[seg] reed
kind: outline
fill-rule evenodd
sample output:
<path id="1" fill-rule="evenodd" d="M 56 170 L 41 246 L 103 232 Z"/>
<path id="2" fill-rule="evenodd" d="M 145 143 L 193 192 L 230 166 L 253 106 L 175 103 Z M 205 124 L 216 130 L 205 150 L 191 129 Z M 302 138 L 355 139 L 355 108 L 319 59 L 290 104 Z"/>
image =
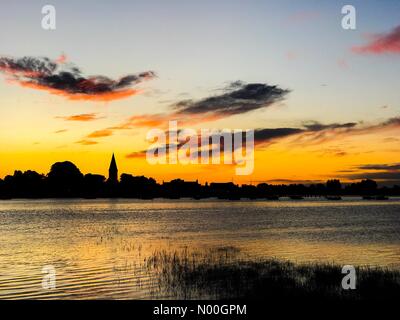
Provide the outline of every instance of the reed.
<path id="1" fill-rule="evenodd" d="M 157 275 L 159 292 L 154 294 L 175 299 L 272 299 L 296 299 L 335 300 L 343 301 L 352 300 L 391 300 L 400 298 L 400 271 L 364 266 L 356 267 L 357 280 L 355 290 L 344 290 L 340 284 L 345 274 L 341 273 L 342 267 L 332 263 L 304 263 L 300 264 L 276 259 L 244 259 L 235 248 L 230 247 L 212 249 L 202 252 L 192 252 L 186 249 L 172 252 L 163 250 L 155 251 L 145 262 L 146 268 Z"/>

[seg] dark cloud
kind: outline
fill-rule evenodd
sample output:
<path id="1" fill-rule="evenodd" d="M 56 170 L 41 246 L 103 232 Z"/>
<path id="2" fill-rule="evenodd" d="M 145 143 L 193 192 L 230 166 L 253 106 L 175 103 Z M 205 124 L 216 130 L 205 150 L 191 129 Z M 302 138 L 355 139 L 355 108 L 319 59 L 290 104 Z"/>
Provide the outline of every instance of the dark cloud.
<path id="1" fill-rule="evenodd" d="M 275 128 L 271 129 L 269 128 L 265 128 L 263 129 L 256 129 L 254 133 L 255 144 L 256 143 L 264 143 L 274 139 L 282 138 L 298 134 L 304 132 L 304 129 L 298 128 Z"/>
<path id="2" fill-rule="evenodd" d="M 337 129 L 344 130 L 351 129 L 357 126 L 357 123 L 352 122 L 346 123 L 340 124 L 342 123 L 323 124 L 315 121 L 311 121 L 306 123 L 302 127 L 296 128 L 277 128 L 269 129 L 271 128 L 257 129 L 255 131 L 255 143 L 258 144 L 269 142 L 269 141 L 286 137 L 291 136 L 305 134 L 311 134 L 315 133 L 319 137 L 321 133 L 331 132 Z"/>
<path id="3" fill-rule="evenodd" d="M 391 163 L 387 164 L 364 164 L 356 166 L 348 170 L 338 171 L 341 173 L 346 173 L 341 177 L 352 180 L 370 179 L 379 181 L 381 183 L 391 185 L 396 184 L 400 184 L 400 163 Z"/>
<path id="4" fill-rule="evenodd" d="M 381 123 L 383 124 L 380 125 L 385 126 L 400 126 L 400 117 L 395 117 L 391 118 Z"/>
<path id="5" fill-rule="evenodd" d="M 372 129 L 386 128 L 385 127 L 390 126 L 395 122 L 392 118 L 382 123 L 361 129 L 357 127 L 358 124 L 354 122 L 324 124 L 314 121 L 308 122 L 301 127 L 265 128 L 259 128 L 254 130 L 254 143 L 258 146 L 264 146 L 283 138 L 294 136 L 300 137 L 307 134 L 308 143 L 316 139 L 320 139 L 322 135 L 329 133 L 333 135 L 333 137 L 344 133 L 349 134 L 353 131 L 365 130 L 366 133 Z M 221 142 L 220 150 L 224 151 L 224 144 L 223 132 L 219 132 L 217 133 L 211 133 L 209 141 L 210 142 L 209 149 L 211 152 L 215 147 L 212 143 L 212 139 L 214 136 L 214 141 L 218 141 L 215 138 L 219 137 Z M 242 140 L 242 147 L 246 146 L 245 132 L 230 133 L 233 142 L 236 139 Z M 339 149 L 324 150 L 324 152 L 330 155 L 340 157 L 345 156 L 349 153 Z M 146 150 L 138 151 L 127 155 L 127 158 L 137 158 L 145 156 Z M 164 149 L 168 152 L 169 147 L 168 143 L 164 145 L 158 147 Z M 197 135 L 198 146 L 202 143 L 201 136 Z M 179 148 L 186 141 L 178 141 L 177 147 Z M 165 131 L 166 136 L 168 137 L 168 131 Z M 302 143 L 302 141 L 297 141 L 297 143 Z M 96 137 L 92 135 L 88 137 Z"/>
<path id="6" fill-rule="evenodd" d="M 144 81 L 155 77 L 155 73 L 151 71 L 128 75 L 116 80 L 111 79 L 102 75 L 87 77 L 83 76 L 80 69 L 70 64 L 66 65 L 57 61 L 53 61 L 48 58 L 25 57 L 19 58 L 0 57 L 0 72 L 1 72 L 11 77 L 11 79 L 23 86 L 41 90 L 46 90 L 53 94 L 58 94 L 73 100 L 86 100 L 109 101 L 123 98 L 139 93 L 131 87 Z"/>
<path id="7" fill-rule="evenodd" d="M 307 130 L 312 131 L 320 131 L 330 129 L 339 129 L 354 128 L 357 124 L 358 123 L 352 122 L 345 123 L 341 124 L 340 123 L 326 124 L 322 124 L 318 122 L 312 121 L 304 124 L 303 125 Z"/>
<path id="8" fill-rule="evenodd" d="M 376 180 L 393 181 L 400 181 L 400 171 L 386 171 L 382 172 L 374 172 L 358 173 L 354 174 L 346 175 L 346 178 L 353 180 L 368 179 Z"/>
<path id="9" fill-rule="evenodd" d="M 295 179 L 267 179 L 269 180 L 255 181 L 252 182 L 261 183 L 280 184 L 312 184 L 325 183 L 325 181 L 323 180 L 313 180 Z"/>
<path id="10" fill-rule="evenodd" d="M 226 88 L 222 94 L 209 97 L 199 100 L 183 100 L 176 103 L 172 106 L 177 110 L 177 114 L 213 114 L 222 116 L 226 116 L 240 114 L 267 107 L 283 99 L 289 91 L 278 87 L 260 83 L 253 83 L 247 84 L 237 81 L 232 83 Z"/>
<path id="11" fill-rule="evenodd" d="M 357 168 L 361 170 L 373 170 L 377 171 L 382 170 L 386 171 L 389 170 L 400 170 L 400 163 L 395 163 L 397 164 L 370 164 L 358 166 Z"/>
<path id="12" fill-rule="evenodd" d="M 321 124 L 317 127 L 315 125 L 312 129 L 308 128 L 261 128 L 254 130 L 254 141 L 255 145 L 264 145 L 286 137 L 298 135 L 303 133 L 327 130 L 338 127 L 348 127 L 348 124 L 329 124 L 325 125 Z M 242 147 L 246 147 L 246 137 L 245 132 L 225 133 L 222 130 L 216 133 L 210 132 L 208 149 L 210 152 L 216 147 L 212 142 L 221 142 L 219 148 L 222 153 L 224 150 L 225 137 L 232 139 L 232 153 L 234 150 L 234 146 L 233 141 L 242 141 Z M 187 140 L 179 140 L 178 143 L 160 145 L 157 149 L 168 151 L 170 146 L 174 145 L 178 148 L 182 146 Z M 127 158 L 137 158 L 144 157 L 146 153 L 146 149 L 138 152 L 133 152 L 127 155 Z M 200 135 L 196 135 L 197 143 L 199 146 L 203 143 Z M 346 153 L 338 151 L 336 155 L 339 156 L 344 156 Z M 165 131 L 168 143 L 168 131 Z M 200 149 L 196 152 L 200 153 Z"/>

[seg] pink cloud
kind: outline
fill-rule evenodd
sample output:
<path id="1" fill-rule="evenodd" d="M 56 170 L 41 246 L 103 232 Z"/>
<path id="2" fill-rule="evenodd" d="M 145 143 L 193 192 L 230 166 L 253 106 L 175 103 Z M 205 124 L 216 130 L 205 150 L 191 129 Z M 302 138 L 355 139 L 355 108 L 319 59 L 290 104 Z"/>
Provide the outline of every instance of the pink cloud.
<path id="1" fill-rule="evenodd" d="M 372 35 L 370 42 L 365 45 L 361 46 L 356 46 L 352 47 L 352 51 L 356 53 L 363 54 L 373 54 L 377 55 L 390 53 L 393 54 L 400 54 L 400 26 L 394 27 L 394 29 L 387 33 Z"/>

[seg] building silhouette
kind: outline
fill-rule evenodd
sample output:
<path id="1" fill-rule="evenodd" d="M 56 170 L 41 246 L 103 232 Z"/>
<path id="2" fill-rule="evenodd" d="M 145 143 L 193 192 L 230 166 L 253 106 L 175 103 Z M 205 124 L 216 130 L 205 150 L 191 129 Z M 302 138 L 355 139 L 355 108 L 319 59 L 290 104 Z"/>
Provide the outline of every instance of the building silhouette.
<path id="1" fill-rule="evenodd" d="M 118 182 L 118 170 L 115 158 L 114 153 L 113 153 L 109 168 L 109 173 L 108 182 L 112 184 L 117 184 Z"/>
<path id="2" fill-rule="evenodd" d="M 339 179 L 331 179 L 325 183 L 303 184 L 269 184 L 264 182 L 257 185 L 247 184 L 238 185 L 231 182 L 214 182 L 201 184 L 197 181 L 185 181 L 179 178 L 160 184 L 153 178 L 122 173 L 119 180 L 116 156 L 112 153 L 108 179 L 104 175 L 88 173 L 83 174 L 76 165 L 69 161 L 57 162 L 52 165 L 48 174 L 40 174 L 31 170 L 24 171 L 16 170 L 13 175 L 8 175 L 0 180 L 0 200 L 6 200 L 14 198 L 64 198 L 81 197 L 90 199 L 99 197 L 106 198 L 121 197 L 125 198 L 152 199 L 160 197 L 169 199 L 190 198 L 197 199 L 214 198 L 226 200 L 254 199 L 277 200 L 281 197 L 288 197 L 293 200 L 299 200 L 305 197 L 324 197 L 328 200 L 340 200 L 342 196 L 361 196 L 366 200 L 389 200 L 388 196 L 400 196 L 400 184 L 390 186 L 384 185 L 380 187 L 377 182 L 368 178 L 360 181 L 342 184 Z"/>

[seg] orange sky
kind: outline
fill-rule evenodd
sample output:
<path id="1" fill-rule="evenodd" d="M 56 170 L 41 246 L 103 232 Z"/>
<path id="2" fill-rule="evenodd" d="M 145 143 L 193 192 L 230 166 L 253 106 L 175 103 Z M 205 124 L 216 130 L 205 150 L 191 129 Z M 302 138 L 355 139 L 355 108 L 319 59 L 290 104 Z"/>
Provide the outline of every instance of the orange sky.
<path id="1" fill-rule="evenodd" d="M 30 16 L 39 11 L 32 3 L 20 8 L 9 3 L 0 20 L 2 47 L 0 57 L 0 179 L 18 170 L 33 170 L 46 174 L 54 162 L 68 160 L 73 162 L 85 173 L 107 174 L 111 153 L 115 153 L 120 173 L 149 176 L 161 181 L 179 177 L 187 180 L 212 181 L 233 181 L 238 183 L 320 181 L 335 177 L 348 182 L 365 176 L 383 180 L 391 176 L 400 181 L 399 162 L 400 94 L 398 77 L 400 73 L 399 52 L 400 27 L 395 3 L 365 7 L 374 14 L 366 15 L 355 30 L 344 30 L 340 23 L 340 12 L 330 2 L 322 3 L 316 11 L 313 3 L 285 5 L 278 1 L 263 2 L 255 1 L 226 10 L 226 5 L 204 2 L 182 5 L 141 3 L 139 11 L 129 0 L 116 7 L 105 3 L 96 10 L 86 3 L 56 1 L 63 21 L 59 28 L 50 32 L 40 29 Z M 145 139 L 148 131 L 155 128 L 167 130 L 169 120 L 177 120 L 179 129 L 253 129 L 263 133 L 263 139 L 257 140 L 254 158 L 254 171 L 251 175 L 239 176 L 232 165 L 150 165 L 141 155 L 151 144 Z M 378 13 L 387 16 L 383 21 L 372 18 Z"/>

